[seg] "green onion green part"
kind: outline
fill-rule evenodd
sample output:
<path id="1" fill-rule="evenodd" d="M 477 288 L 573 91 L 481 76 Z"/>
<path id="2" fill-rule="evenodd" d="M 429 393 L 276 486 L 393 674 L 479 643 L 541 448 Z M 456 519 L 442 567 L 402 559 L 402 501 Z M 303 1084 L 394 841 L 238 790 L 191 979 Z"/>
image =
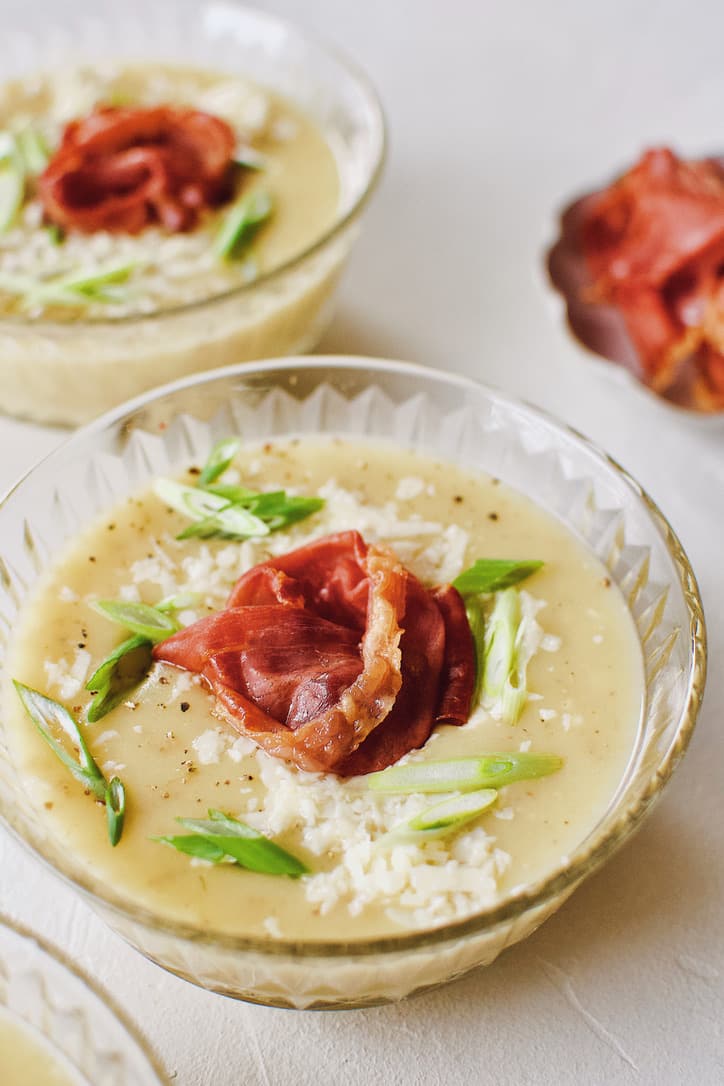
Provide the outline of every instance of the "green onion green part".
<path id="1" fill-rule="evenodd" d="M 308 873 L 308 868 L 297 858 L 251 827 L 217 810 L 209 809 L 209 819 L 179 818 L 175 820 L 190 833 L 183 835 L 172 835 L 152 838 L 187 854 L 205 859 L 213 863 L 228 862 L 232 861 L 243 868 L 263 874 L 286 875 L 295 878 Z"/>
<path id="2" fill-rule="evenodd" d="M 121 836 L 125 811 L 125 791 L 120 780 L 116 777 L 109 784 L 93 758 L 77 723 L 64 706 L 43 694 L 13 679 L 14 686 L 25 709 L 41 736 L 62 763 L 79 783 L 107 806 L 107 814 L 109 838 L 113 847 L 117 844 Z M 77 757 L 70 753 L 62 743 L 53 735 L 53 730 L 61 730 L 71 747 L 77 749 Z"/>
<path id="3" fill-rule="evenodd" d="M 222 223 L 214 244 L 214 252 L 219 259 L 226 260 L 233 259 L 239 256 L 251 241 L 262 224 L 271 216 L 273 208 L 272 198 L 266 190 L 258 189 L 241 198 L 229 211 Z"/>
<path id="4" fill-rule="evenodd" d="M 115 775 L 108 784 L 105 795 L 108 834 L 111 844 L 114 848 L 120 840 L 123 829 L 125 814 L 125 787 L 119 778 Z"/>
<path id="5" fill-rule="evenodd" d="M 92 271 L 77 269 L 47 278 L 38 278 L 0 273 L 0 290 L 19 296 L 25 305 L 79 306 L 91 302 L 110 304 L 128 301 L 129 296 L 125 286 L 128 278 L 140 265 L 126 262 L 122 264 L 107 264 Z M 0 162 L 0 184 L 3 166 Z"/>
<path id="6" fill-rule="evenodd" d="M 95 693 L 87 711 L 87 723 L 95 723 L 126 699 L 129 693 L 143 681 L 152 663 L 152 641 L 145 636 L 135 635 L 114 648 L 93 673 L 86 684 L 86 689 Z"/>
<path id="7" fill-rule="evenodd" d="M 502 559 L 478 559 L 471 567 L 463 572 L 451 583 L 464 596 L 496 592 L 514 586 L 530 576 L 542 567 L 543 562 L 536 560 L 521 561 Z"/>
<path id="8" fill-rule="evenodd" d="M 214 483 L 216 479 L 228 469 L 240 447 L 241 443 L 238 438 L 229 438 L 220 440 L 213 448 L 200 474 L 198 481 L 198 487 L 205 488 Z"/>
<path id="9" fill-rule="evenodd" d="M 367 784 L 370 789 L 378 792 L 404 794 L 419 793 L 472 792 L 483 789 L 496 789 L 521 780 L 537 779 L 557 771 L 564 765 L 564 759 L 556 754 L 511 752 L 449 760 L 413 763 L 393 766 L 367 776 Z"/>
<path id="10" fill-rule="evenodd" d="M 23 202 L 25 191 L 25 172 L 16 141 L 9 133 L 5 133 L 6 138 L 3 142 L 0 160 L 0 234 L 7 232 L 14 224 Z"/>
<path id="11" fill-rule="evenodd" d="M 168 613 L 146 604 L 119 600 L 98 600 L 93 603 L 93 608 L 105 617 L 129 630 L 133 633 L 154 643 L 165 640 L 180 629 L 179 623 Z"/>
<path id="12" fill-rule="evenodd" d="M 235 438 L 216 446 L 201 474 L 198 487 L 191 487 L 166 478 L 156 480 L 154 484 L 155 494 L 167 505 L 193 521 L 177 537 L 178 539 L 222 537 L 240 539 L 261 537 L 295 523 L 320 510 L 325 504 L 322 498 L 289 495 L 283 490 L 265 493 L 238 486 L 213 482 L 203 485 L 204 476 L 216 480 L 230 464 L 238 446 Z"/>

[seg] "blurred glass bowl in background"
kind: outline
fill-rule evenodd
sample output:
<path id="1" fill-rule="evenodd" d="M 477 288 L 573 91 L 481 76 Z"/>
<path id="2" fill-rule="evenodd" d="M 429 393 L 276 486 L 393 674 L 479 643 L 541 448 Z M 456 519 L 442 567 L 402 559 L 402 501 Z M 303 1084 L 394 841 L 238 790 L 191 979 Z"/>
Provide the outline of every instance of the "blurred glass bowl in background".
<path id="1" fill-rule="evenodd" d="M 0 1024 L 10 1028 L 26 1041 L 25 1047 L 44 1055 L 59 1077 L 50 1075 L 47 1081 L 98 1086 L 159 1086 L 167 1081 L 142 1039 L 101 991 L 69 962 L 37 935 L 0 914 Z M 5 1066 L 0 1052 L 0 1068 Z M 2 1082 L 7 1086 L 7 1079 L 3 1073 Z"/>
<path id="2" fill-rule="evenodd" d="M 302 110 L 320 129 L 336 159 L 340 188 L 338 209 L 332 227 L 296 257 L 252 281 L 212 297 L 148 315 L 56 321 L 21 316 L 0 318 L 0 410 L 42 422 L 78 424 L 130 397 L 184 375 L 250 359 L 305 352 L 314 348 L 332 316 L 332 295 L 359 228 L 359 217 L 379 178 L 384 157 L 385 133 L 380 103 L 367 80 L 342 57 L 287 21 L 227 0 L 153 0 L 131 0 L 99 10 L 94 0 L 66 0 L 55 9 L 46 8 L 40 21 L 31 7 L 20 6 L 3 14 L 5 80 L 81 65 L 126 62 L 163 62 L 241 76 L 280 94 Z"/>

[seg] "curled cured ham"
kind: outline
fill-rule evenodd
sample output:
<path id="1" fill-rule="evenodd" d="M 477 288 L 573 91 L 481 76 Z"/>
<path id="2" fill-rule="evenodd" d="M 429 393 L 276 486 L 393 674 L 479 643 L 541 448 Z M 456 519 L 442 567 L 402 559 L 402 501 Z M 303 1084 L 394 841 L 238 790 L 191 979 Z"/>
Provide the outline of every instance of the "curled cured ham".
<path id="1" fill-rule="evenodd" d="M 143 108 L 101 107 L 87 117 L 67 124 L 60 145 L 39 180 L 39 194 L 47 218 L 65 229 L 89 232 L 100 230 L 135 234 L 154 222 L 174 232 L 193 228 L 202 210 L 214 205 L 230 195 L 230 170 L 236 139 L 233 131 L 225 121 L 198 110 L 165 106 Z"/>
<path id="2" fill-rule="evenodd" d="M 474 647 L 462 599 L 451 585 L 429 591 L 388 551 L 368 545 L 356 531 L 329 536 L 253 568 L 236 583 L 225 610 L 198 621 L 154 647 L 155 658 L 200 674 L 214 692 L 219 712 L 242 734 L 251 738 L 269 753 L 307 769 L 349 776 L 382 769 L 426 741 L 436 723 L 462 724 L 468 719 L 475 677 Z"/>
<path id="3" fill-rule="evenodd" d="M 642 367 L 644 380 L 657 390 L 667 393 L 685 382 L 694 406 L 710 410 L 724 408 L 724 212 L 724 170 L 717 160 L 683 161 L 667 148 L 647 151 L 636 165 L 606 190 L 582 202 L 579 235 L 591 283 L 584 293 L 589 301 L 612 305 L 621 313 Z"/>

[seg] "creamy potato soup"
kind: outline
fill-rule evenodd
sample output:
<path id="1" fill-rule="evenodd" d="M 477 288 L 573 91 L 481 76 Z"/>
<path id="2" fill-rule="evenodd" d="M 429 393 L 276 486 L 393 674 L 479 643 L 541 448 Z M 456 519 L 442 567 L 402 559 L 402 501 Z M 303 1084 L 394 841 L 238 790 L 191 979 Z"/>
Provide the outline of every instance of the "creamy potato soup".
<path id="1" fill-rule="evenodd" d="M 0 1007 L 0 1070 L 3 1086 L 87 1086 L 86 1079 L 73 1070 L 65 1059 L 50 1046 L 42 1037 L 4 1009 Z"/>
<path id="2" fill-rule="evenodd" d="M 102 774 L 123 781 L 126 799 L 125 825 L 116 848 L 110 845 L 103 806 L 68 770 L 39 734 L 8 681 L 4 693 L 12 756 L 41 818 L 95 877 L 156 914 L 213 931 L 279 938 L 352 939 L 428 927 L 473 914 L 560 866 L 595 827 L 611 803 L 635 745 L 642 710 L 642 659 L 635 627 L 618 590 L 601 564 L 559 522 L 497 480 L 390 445 L 304 437 L 241 448 L 217 481 L 228 487 L 322 498 L 324 507 L 265 536 L 240 540 L 214 536 L 177 539 L 194 521 L 173 508 L 172 491 L 152 488 L 134 495 L 81 532 L 41 583 L 19 626 L 6 674 L 70 709 Z M 155 661 L 143 681 L 95 723 L 86 722 L 94 694 L 84 687 L 101 662 L 130 634 L 98 610 L 98 600 L 153 605 L 176 600 L 175 624 L 184 628 L 222 609 L 234 585 L 250 568 L 333 533 L 353 531 L 396 558 L 427 587 L 448 585 L 480 558 L 543 562 L 515 586 L 478 597 L 484 629 L 493 629 L 501 596 L 515 608 L 511 641 L 519 670 L 514 714 L 487 681 L 494 651 L 476 636 L 478 678 L 466 724 L 437 724 L 424 746 L 401 759 L 404 767 L 506 752 L 560 756 L 561 768 L 496 788 L 488 807 L 466 822 L 460 816 L 458 790 L 377 791 L 366 777 L 306 770 L 259 747 L 218 704 L 204 679 L 190 670 Z M 206 819 L 209 808 L 251 827 L 306 867 L 302 877 L 258 873 L 199 850 L 190 856 L 160 839 L 188 833 L 175 819 Z M 444 829 L 425 812 L 449 799 L 457 813 Z M 197 464 L 180 481 L 199 490 L 201 464 Z M 433 833 L 415 832 L 423 824 L 437 826 Z M 476 599 L 464 596 L 469 615 Z"/>
<path id="3" fill-rule="evenodd" d="M 66 320 L 146 314 L 209 298 L 250 282 L 299 255 L 331 229 L 338 211 L 340 188 L 335 156 L 320 129 L 292 103 L 240 77 L 161 64 L 107 65 L 54 72 L 0 87 L 0 313 Z M 183 193 L 169 215 L 168 201 L 146 222 L 132 216 L 128 206 L 136 189 L 140 203 L 156 198 L 143 171 L 157 167 L 156 161 L 134 165 L 133 155 L 145 155 L 150 145 L 163 147 L 170 139 L 179 139 L 181 161 L 191 153 L 214 161 L 214 169 L 224 173 L 223 190 L 214 194 L 213 204 L 183 221 L 178 212 L 197 207 L 199 191 Z M 70 122 L 84 122 L 77 140 L 80 149 L 90 145 L 87 163 L 73 159 L 65 177 L 51 179 L 49 171 Z M 183 117 L 172 130 L 157 116 L 153 132 L 147 119 L 126 118 L 123 111 L 195 111 L 213 119 L 202 126 Z M 222 234 L 231 216 L 237 215 L 244 200 L 254 211 L 235 246 L 224 245 Z M 99 148 L 89 142 L 99 124 L 98 110 L 121 111 Z M 220 131 L 228 140 L 228 161 L 216 162 Z"/>

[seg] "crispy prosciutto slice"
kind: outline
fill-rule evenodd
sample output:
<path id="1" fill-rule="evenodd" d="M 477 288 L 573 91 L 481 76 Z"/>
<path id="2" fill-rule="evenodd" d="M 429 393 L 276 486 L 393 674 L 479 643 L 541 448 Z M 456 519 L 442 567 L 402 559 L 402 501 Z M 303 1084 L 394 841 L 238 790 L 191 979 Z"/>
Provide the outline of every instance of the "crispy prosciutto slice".
<path id="1" fill-rule="evenodd" d="M 580 241 L 592 284 L 585 293 L 589 300 L 617 307 L 640 360 L 645 380 L 659 391 L 669 391 L 684 379 L 691 387 L 694 404 L 704 409 L 724 408 L 724 346 L 717 327 L 717 315 L 721 313 L 721 286 L 724 281 L 724 170 L 717 160 L 683 161 L 667 148 L 647 151 L 637 164 L 606 190 L 586 200 L 581 209 Z"/>
<path id="2" fill-rule="evenodd" d="M 226 609 L 189 626 L 155 647 L 154 657 L 202 675 L 216 696 L 219 711 L 234 727 L 270 753 L 307 769 L 349 776 L 381 769 L 425 742 L 436 722 L 463 724 L 469 715 L 475 676 L 474 648 L 461 597 L 451 586 L 430 592 L 389 552 L 368 545 L 356 531 L 331 535 L 253 568 L 236 583 Z"/>
<path id="3" fill-rule="evenodd" d="M 47 218 L 65 229 L 89 232 L 100 230 L 135 234 L 156 221 L 172 232 L 192 229 L 203 209 L 218 203 L 229 195 L 229 173 L 236 140 L 232 129 L 224 120 L 196 110 L 164 106 L 142 108 L 102 107 L 84 119 L 68 123 L 59 147 L 39 180 L 39 193 Z"/>

